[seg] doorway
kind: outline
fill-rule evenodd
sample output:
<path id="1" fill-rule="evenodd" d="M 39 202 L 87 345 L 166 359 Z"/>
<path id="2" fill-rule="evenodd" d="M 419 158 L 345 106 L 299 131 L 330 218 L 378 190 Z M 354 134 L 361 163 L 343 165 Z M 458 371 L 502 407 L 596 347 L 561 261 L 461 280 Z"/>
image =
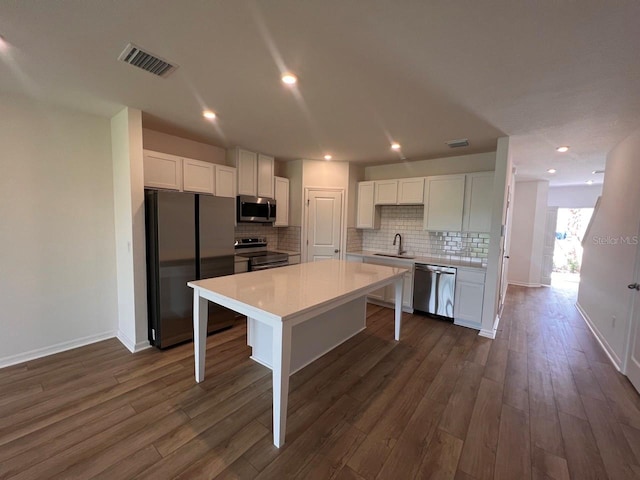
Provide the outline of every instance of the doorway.
<path id="1" fill-rule="evenodd" d="M 344 191 L 340 189 L 311 189 L 305 189 L 305 205 L 306 227 L 303 232 L 303 257 L 307 263 L 327 259 L 340 258 L 342 239 L 343 203 Z"/>
<path id="2" fill-rule="evenodd" d="M 553 282 L 567 283 L 575 283 L 576 287 L 580 280 L 580 272 L 583 251 L 582 244 L 586 230 L 594 210 L 593 208 L 558 208 L 553 253 L 553 265 L 552 274 Z"/>

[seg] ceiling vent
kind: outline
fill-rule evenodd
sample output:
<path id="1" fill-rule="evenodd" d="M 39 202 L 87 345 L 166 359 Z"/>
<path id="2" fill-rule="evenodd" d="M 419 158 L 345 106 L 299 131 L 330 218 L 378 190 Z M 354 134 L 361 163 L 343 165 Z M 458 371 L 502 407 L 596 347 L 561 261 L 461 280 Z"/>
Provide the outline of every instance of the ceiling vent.
<path id="1" fill-rule="evenodd" d="M 465 147 L 469 146 L 469 142 L 468 139 L 464 138 L 462 139 L 458 139 L 445 142 L 450 148 L 456 148 Z"/>
<path id="2" fill-rule="evenodd" d="M 172 64 L 156 55 L 146 51 L 131 43 L 127 45 L 127 46 L 117 59 L 119 60 L 142 69 L 155 75 L 165 78 L 178 68 L 178 66 Z"/>

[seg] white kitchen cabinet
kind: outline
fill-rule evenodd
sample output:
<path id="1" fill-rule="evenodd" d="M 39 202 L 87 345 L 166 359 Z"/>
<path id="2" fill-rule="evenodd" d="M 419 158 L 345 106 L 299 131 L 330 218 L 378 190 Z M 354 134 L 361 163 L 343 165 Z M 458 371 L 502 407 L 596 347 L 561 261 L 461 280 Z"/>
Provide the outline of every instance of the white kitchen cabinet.
<path id="1" fill-rule="evenodd" d="M 257 162 L 258 156 L 256 153 L 235 147 L 227 151 L 227 155 L 228 163 L 236 168 L 237 172 L 237 194 L 242 195 L 257 196 L 258 191 L 257 184 Z"/>
<path id="2" fill-rule="evenodd" d="M 492 206 L 494 178 L 494 172 L 480 172 L 474 173 L 466 174 L 465 189 L 465 197 L 463 223 L 462 231 L 469 232 L 489 232 L 491 228 Z"/>
<path id="3" fill-rule="evenodd" d="M 215 194 L 214 176 L 215 164 L 187 158 L 183 158 L 183 191 L 187 192 Z"/>
<path id="4" fill-rule="evenodd" d="M 374 229 L 379 228 L 380 222 L 380 212 L 376 209 L 374 201 L 375 189 L 375 181 L 358 182 L 357 211 L 356 228 L 363 229 Z"/>
<path id="5" fill-rule="evenodd" d="M 485 271 L 475 271 L 458 268 L 456 280 L 454 307 L 454 324 L 480 329 L 481 329 L 485 278 Z"/>
<path id="6" fill-rule="evenodd" d="M 291 254 L 288 259 L 289 265 L 301 264 L 301 255 L 299 254 Z"/>
<path id="7" fill-rule="evenodd" d="M 420 177 L 421 178 L 407 178 L 398 180 L 398 199 L 397 203 L 400 205 L 418 205 L 423 204 L 424 198 L 424 183 L 425 179 Z"/>
<path id="8" fill-rule="evenodd" d="M 276 218 L 274 224 L 275 227 L 281 227 L 288 226 L 289 212 L 289 182 L 288 178 L 276 177 L 274 179 L 274 185 L 276 205 Z"/>
<path id="9" fill-rule="evenodd" d="M 367 263 L 408 269 L 403 278 L 403 300 L 402 302 L 404 311 L 413 312 L 413 292 L 414 270 L 414 264 L 409 262 L 390 259 L 386 258 L 382 259 L 368 257 L 364 257 L 362 262 Z M 382 302 L 386 304 L 395 304 L 395 286 L 391 285 L 377 290 L 368 294 L 367 297 L 371 300 Z"/>
<path id="10" fill-rule="evenodd" d="M 215 196 L 235 198 L 236 196 L 236 168 L 215 164 Z"/>
<path id="11" fill-rule="evenodd" d="M 381 181 L 375 181 L 375 205 L 396 205 L 398 201 L 398 180 L 383 180 Z"/>
<path id="12" fill-rule="evenodd" d="M 248 265 L 249 259 L 247 258 L 241 258 L 237 257 L 235 258 L 234 267 L 234 274 L 248 272 Z"/>
<path id="13" fill-rule="evenodd" d="M 183 173 L 182 158 L 177 156 L 147 150 L 143 150 L 144 186 L 148 187 L 181 191 L 183 187 Z"/>
<path id="14" fill-rule="evenodd" d="M 257 161 L 257 196 L 262 197 L 275 198 L 274 193 L 274 157 L 262 154 L 258 154 Z"/>
<path id="15" fill-rule="evenodd" d="M 465 191 L 465 174 L 460 175 L 448 175 L 427 177 L 425 182 L 424 203 L 424 230 L 433 231 L 454 231 L 459 232 L 462 230 L 464 199 Z"/>

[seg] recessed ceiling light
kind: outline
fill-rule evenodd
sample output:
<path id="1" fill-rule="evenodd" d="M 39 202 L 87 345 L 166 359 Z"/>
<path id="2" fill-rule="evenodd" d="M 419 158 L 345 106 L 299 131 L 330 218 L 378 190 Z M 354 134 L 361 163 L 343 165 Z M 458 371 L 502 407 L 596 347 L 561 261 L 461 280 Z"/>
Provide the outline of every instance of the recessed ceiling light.
<path id="1" fill-rule="evenodd" d="M 589 180 L 585 182 L 589 185 L 592 185 L 594 182 L 591 180 Z"/>
<path id="2" fill-rule="evenodd" d="M 203 111 L 203 117 L 212 120 L 216 118 L 216 114 L 212 111 L 208 110 L 204 110 L 206 111 Z"/>
<path id="3" fill-rule="evenodd" d="M 282 74 L 281 78 L 282 82 L 288 85 L 293 85 L 297 83 L 297 77 L 293 74 L 289 72 L 285 72 L 287 73 Z"/>
<path id="4" fill-rule="evenodd" d="M 330 160 L 332 159 L 332 155 L 328 154 L 326 154 L 325 156 L 324 154 L 324 159 L 326 160 Z"/>
<path id="5" fill-rule="evenodd" d="M 401 149 L 401 145 L 398 143 L 392 143 L 390 148 L 397 151 Z"/>
<path id="6" fill-rule="evenodd" d="M 569 146 L 561 146 L 556 149 L 556 150 L 561 153 L 564 153 L 568 151 L 569 150 Z"/>
<path id="7" fill-rule="evenodd" d="M 551 168 L 547 170 L 547 172 L 552 174 L 556 173 L 557 170 L 553 168 Z"/>

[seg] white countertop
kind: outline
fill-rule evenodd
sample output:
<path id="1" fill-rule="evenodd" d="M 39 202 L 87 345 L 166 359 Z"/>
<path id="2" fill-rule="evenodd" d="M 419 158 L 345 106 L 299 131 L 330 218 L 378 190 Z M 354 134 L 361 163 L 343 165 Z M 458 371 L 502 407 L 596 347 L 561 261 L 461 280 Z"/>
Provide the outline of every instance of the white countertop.
<path id="1" fill-rule="evenodd" d="M 339 298 L 354 294 L 361 290 L 363 291 L 375 284 L 385 284 L 392 278 L 402 276 L 407 270 L 399 268 L 337 260 L 323 260 L 325 261 L 298 264 L 284 267 L 244 273 L 189 282 L 189 286 L 207 291 L 214 302 L 216 298 L 223 298 L 256 309 L 273 317 L 283 319 Z"/>
<path id="2" fill-rule="evenodd" d="M 486 271 L 486 266 L 483 266 L 481 263 L 458 260 L 453 260 L 440 257 L 429 257 L 413 256 L 413 258 L 401 258 L 386 256 L 376 255 L 376 253 L 383 253 L 388 254 L 389 252 L 364 251 L 347 252 L 347 255 L 352 255 L 365 257 L 369 257 L 377 259 L 384 259 L 405 262 L 408 264 L 417 264 L 415 263 L 443 266 L 474 269 L 482 271 Z"/>

